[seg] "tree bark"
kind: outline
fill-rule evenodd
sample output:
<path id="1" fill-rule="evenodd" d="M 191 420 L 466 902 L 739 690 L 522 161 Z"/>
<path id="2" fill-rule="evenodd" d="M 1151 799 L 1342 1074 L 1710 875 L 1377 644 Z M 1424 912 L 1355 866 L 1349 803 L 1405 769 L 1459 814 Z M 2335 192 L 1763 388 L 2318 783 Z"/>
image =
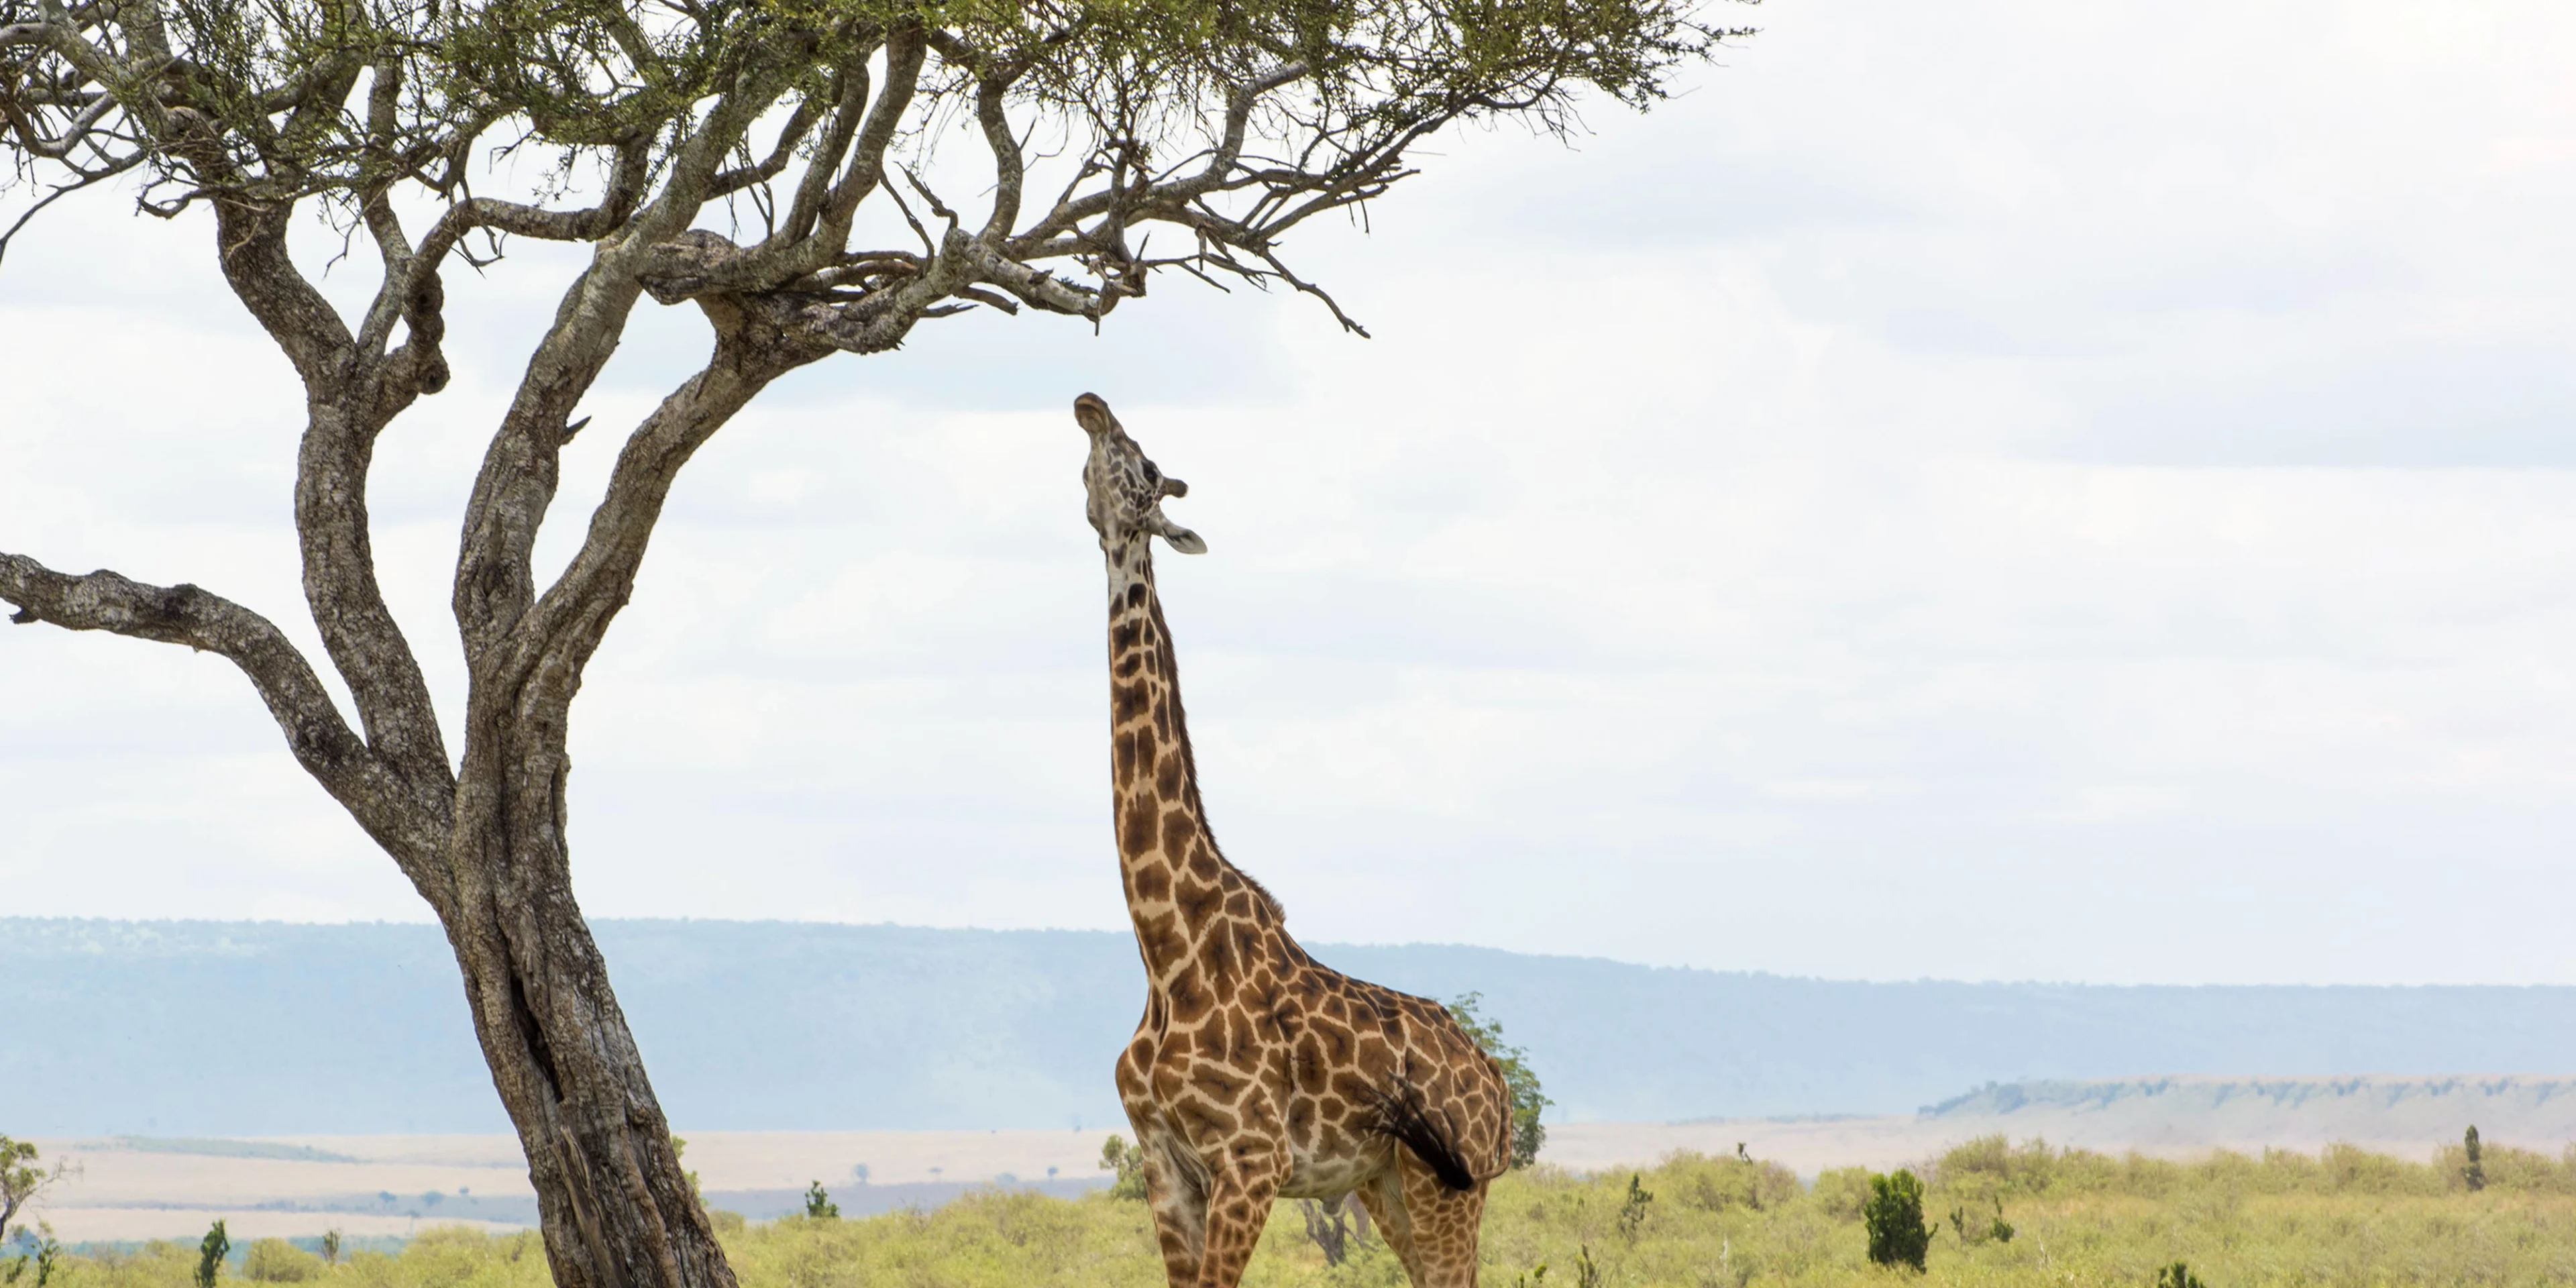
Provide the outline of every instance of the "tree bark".
<path id="1" fill-rule="evenodd" d="M 779 344 L 742 326 L 738 313 L 710 306 L 721 337 L 709 366 L 675 392 L 629 437 L 583 547 L 564 577 L 472 662 L 464 758 L 444 865 L 454 880 L 452 908 L 442 916 L 463 975 L 480 1045 L 530 1164 L 554 1280 L 562 1288 L 733 1288 L 735 1280 L 673 1146 L 669 1129 L 572 888 L 568 836 L 568 714 L 584 666 L 624 603 L 672 482 L 695 450 L 775 377 L 828 351 Z"/>
<path id="2" fill-rule="evenodd" d="M 529 1163 L 553 1279 L 561 1288 L 732 1288 L 735 1282 L 699 1200 L 686 1182 L 665 1120 L 561 863 L 530 854 L 527 862 L 502 861 L 497 882 L 481 882 L 446 926 L 462 972 L 479 1042 Z M 459 833 L 459 846 L 502 855 L 519 849 L 501 826 L 475 837 Z M 520 784 L 509 795 L 561 809 L 561 779 L 549 784 Z"/>
<path id="3" fill-rule="evenodd" d="M 567 802 L 569 709 L 590 656 L 628 598 L 672 482 L 707 439 L 775 378 L 830 351 L 787 344 L 719 303 L 705 309 L 719 333 L 715 356 L 630 435 L 572 568 L 472 664 L 465 744 L 446 865 L 456 891 L 446 924 L 495 1086 L 526 1151 L 556 1284 L 573 1288 L 732 1288 L 735 1279 L 670 1141 L 670 1131 L 573 890 Z"/>

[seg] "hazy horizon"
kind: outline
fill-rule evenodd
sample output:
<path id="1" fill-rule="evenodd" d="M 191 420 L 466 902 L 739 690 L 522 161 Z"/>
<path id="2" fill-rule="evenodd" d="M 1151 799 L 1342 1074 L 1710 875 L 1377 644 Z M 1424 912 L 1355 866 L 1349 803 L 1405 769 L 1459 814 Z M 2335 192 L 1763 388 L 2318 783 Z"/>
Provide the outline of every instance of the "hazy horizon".
<path id="1" fill-rule="evenodd" d="M 2253 1079 L 2541 1077 L 2557 1088 L 2576 1065 L 2576 986 L 2162 986 L 1835 980 L 1664 968 L 1464 946 L 1316 944 L 1321 959 L 1360 978 L 1444 1002 L 1470 992 L 1543 1077 L 1559 1121 L 1672 1121 L 1706 1117 L 1913 1112 L 1991 1083 L 2194 1074 Z M 1136 1027 L 1147 986 L 1132 940 L 1113 931 L 979 931 L 806 923 L 601 920 L 596 937 L 659 1098 L 674 1120 L 725 1131 L 1033 1127 L 1122 1121 L 1108 1067 Z M 0 918 L 0 972 L 13 982 L 12 1021 L 54 1038 L 0 1049 L 0 1084 L 15 1089 L 16 1130 L 248 1133 L 481 1129 L 502 1124 L 445 939 L 428 924 L 114 923 Z"/>
<path id="2" fill-rule="evenodd" d="M 2576 985 L 2464 979 L 2436 984 L 2301 980 L 2247 980 L 2216 982 L 2101 981 L 2067 977 L 1983 977 L 1926 975 L 1834 975 L 1751 968 L 1642 961 L 1613 953 L 1535 952 L 1500 945 L 1448 940 L 1327 940 L 1299 934 L 1300 943 L 1311 949 L 1476 949 L 1544 959 L 1606 963 L 1662 971 L 1678 971 L 1825 983 L 2013 985 L 2153 989 L 2243 989 L 2570 988 Z M 1127 927 L 944 925 L 886 920 L 869 921 L 788 917 L 699 917 L 675 916 L 589 916 L 592 925 L 625 926 L 662 924 L 759 925 L 974 932 L 1129 936 Z M 313 927 L 396 926 L 436 927 L 437 922 L 425 913 L 416 917 L 315 918 L 125 917 L 87 914 L 31 915 L 0 911 L 0 925 L 10 921 L 95 923 L 125 926 L 180 925 L 308 926 Z M 2536 1073 L 2544 1070 L 2492 1070 L 2501 1073 Z"/>

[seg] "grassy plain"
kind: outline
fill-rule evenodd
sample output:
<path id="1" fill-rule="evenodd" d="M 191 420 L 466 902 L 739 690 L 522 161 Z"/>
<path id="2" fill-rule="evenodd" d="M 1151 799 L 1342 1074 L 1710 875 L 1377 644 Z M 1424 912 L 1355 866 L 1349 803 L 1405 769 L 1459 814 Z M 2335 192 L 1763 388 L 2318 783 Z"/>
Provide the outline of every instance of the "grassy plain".
<path id="1" fill-rule="evenodd" d="M 1483 1282 L 1491 1288 L 1744 1288 L 1748 1285 L 2153 1285 L 2159 1267 L 2183 1260 L 2208 1288 L 2284 1285 L 2560 1285 L 2576 1283 L 2576 1149 L 2559 1159 L 2490 1145 L 2484 1153 L 2485 1189 L 2469 1190 L 2456 1149 L 2425 1163 L 2338 1146 L 2318 1153 L 2215 1154 L 2189 1162 L 2058 1149 L 1990 1137 L 1955 1148 L 1930 1164 L 1927 1214 L 1937 1225 L 1927 1276 L 1869 1266 L 1859 1213 L 1867 1173 L 1829 1170 L 1808 1187 L 1777 1163 L 1681 1154 L 1653 1168 L 1580 1176 L 1544 1168 L 1498 1181 L 1487 1212 Z M 723 1221 L 725 1243 L 744 1288 L 1151 1288 L 1163 1280 L 1143 1206 L 1097 1194 L 1077 1200 L 989 1192 L 936 1209 L 849 1220 Z M 395 1256 L 361 1253 L 333 1269 L 280 1243 L 255 1247 L 242 1270 L 251 1277 L 331 1288 L 548 1288 L 536 1236 L 433 1230 Z M 1380 1243 L 1363 1244 L 1340 1266 L 1327 1266 L 1293 1205 L 1280 1205 L 1246 1280 L 1247 1288 L 1398 1288 L 1404 1277 Z M 186 1288 L 196 1249 L 161 1243 L 132 1254 L 70 1259 L 54 1280 L 62 1288 Z"/>

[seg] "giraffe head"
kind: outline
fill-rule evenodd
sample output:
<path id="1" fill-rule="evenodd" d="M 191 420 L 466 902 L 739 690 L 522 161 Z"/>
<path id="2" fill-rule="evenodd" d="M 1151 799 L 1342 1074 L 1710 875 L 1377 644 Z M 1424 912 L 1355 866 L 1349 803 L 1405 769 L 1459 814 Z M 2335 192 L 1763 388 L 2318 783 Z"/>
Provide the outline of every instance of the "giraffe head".
<path id="1" fill-rule="evenodd" d="M 1160 510 L 1163 498 L 1187 496 L 1187 484 L 1165 476 L 1127 435 L 1102 398 L 1088 392 L 1075 399 L 1074 416 L 1090 439 L 1091 448 L 1084 474 L 1087 497 L 1087 517 L 1100 536 L 1104 549 L 1132 537 L 1159 535 L 1175 550 L 1187 554 L 1203 553 L 1207 546 L 1197 534 L 1169 520 Z"/>

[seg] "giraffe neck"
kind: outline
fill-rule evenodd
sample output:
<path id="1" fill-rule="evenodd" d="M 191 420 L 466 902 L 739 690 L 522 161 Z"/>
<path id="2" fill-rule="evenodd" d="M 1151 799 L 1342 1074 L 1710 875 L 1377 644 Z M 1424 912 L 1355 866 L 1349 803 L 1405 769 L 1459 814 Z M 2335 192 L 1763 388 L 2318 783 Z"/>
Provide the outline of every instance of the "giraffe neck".
<path id="1" fill-rule="evenodd" d="M 1225 860 L 1206 822 L 1181 700 L 1173 641 L 1159 601 L 1147 537 L 1139 536 L 1107 547 L 1115 826 L 1128 906 L 1149 977 L 1159 987 L 1190 970 L 1208 921 L 1235 916 L 1273 927 L 1280 921 L 1277 905 L 1260 885 Z"/>

